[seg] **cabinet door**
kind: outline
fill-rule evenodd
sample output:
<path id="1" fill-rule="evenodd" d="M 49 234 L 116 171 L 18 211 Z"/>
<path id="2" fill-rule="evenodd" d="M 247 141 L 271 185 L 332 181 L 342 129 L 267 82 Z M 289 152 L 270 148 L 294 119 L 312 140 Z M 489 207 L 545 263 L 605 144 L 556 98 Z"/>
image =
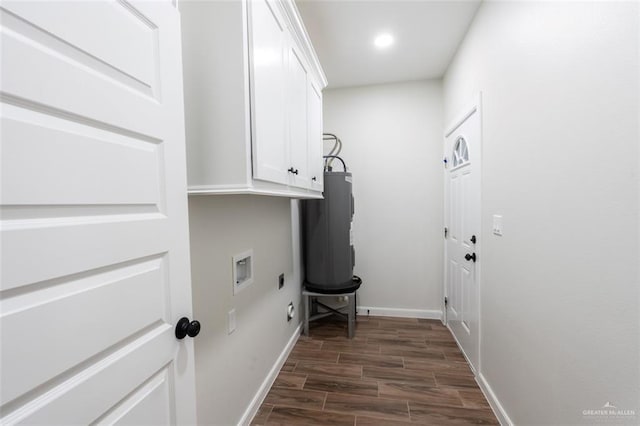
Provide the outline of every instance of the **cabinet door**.
<path id="1" fill-rule="evenodd" d="M 308 116 L 307 120 L 308 126 L 308 154 L 309 170 L 311 182 L 311 189 L 318 191 L 323 191 L 323 148 L 322 125 L 322 93 L 318 86 L 310 79 L 307 85 L 307 110 Z"/>
<path id="2" fill-rule="evenodd" d="M 292 40 L 288 52 L 289 77 L 288 86 L 288 111 L 290 167 L 293 171 L 290 175 L 290 185 L 305 188 L 310 188 L 311 179 L 308 161 L 308 103 L 307 98 L 308 68 Z"/>
<path id="3" fill-rule="evenodd" d="M 251 105 L 253 168 L 253 178 L 284 184 L 288 184 L 288 152 L 285 96 L 285 86 L 287 74 L 285 59 L 286 28 L 275 3 L 265 0 L 249 1 L 250 64 L 251 68 Z"/>

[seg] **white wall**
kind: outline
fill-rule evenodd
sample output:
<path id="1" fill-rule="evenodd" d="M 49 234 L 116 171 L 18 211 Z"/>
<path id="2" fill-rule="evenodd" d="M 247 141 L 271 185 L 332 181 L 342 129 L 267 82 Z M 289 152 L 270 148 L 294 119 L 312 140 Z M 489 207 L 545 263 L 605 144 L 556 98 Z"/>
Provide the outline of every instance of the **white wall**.
<path id="1" fill-rule="evenodd" d="M 445 116 L 447 125 L 478 91 L 483 92 L 483 195 L 482 222 L 483 252 L 481 372 L 512 421 L 518 425 L 593 423 L 582 411 L 601 408 L 607 402 L 640 415 L 639 237 L 639 130 L 638 3 L 600 2 L 484 2 L 444 79 Z M 493 213 L 504 215 L 504 237 L 496 237 L 490 233 Z M 640 422 L 639 416 L 626 423 Z"/>
<path id="2" fill-rule="evenodd" d="M 358 305 L 383 309 L 372 310 L 370 314 L 389 313 L 415 316 L 440 315 L 442 294 L 442 226 L 443 221 L 442 204 L 443 182 L 442 177 L 442 88 L 440 80 L 412 82 L 330 90 L 324 91 L 324 131 L 336 134 L 345 143 L 341 154 L 353 175 L 353 191 L 355 199 L 354 225 L 356 257 L 355 273 L 361 276 L 364 282 L 358 295 Z"/>
<path id="3" fill-rule="evenodd" d="M 202 324 L 202 330 L 195 341 L 198 424 L 232 425 L 238 423 L 299 324 L 299 316 L 287 323 L 286 308 L 291 300 L 300 313 L 300 282 L 298 228 L 298 202 L 283 198 L 255 196 L 216 196 L 189 197 L 191 251 L 194 315 Z M 255 282 L 234 296 L 232 288 L 232 256 L 253 248 Z M 237 328 L 231 335 L 227 334 L 227 313 L 232 307 L 236 310 Z M 283 289 L 278 290 L 278 275 L 285 272 L 286 281 Z"/>

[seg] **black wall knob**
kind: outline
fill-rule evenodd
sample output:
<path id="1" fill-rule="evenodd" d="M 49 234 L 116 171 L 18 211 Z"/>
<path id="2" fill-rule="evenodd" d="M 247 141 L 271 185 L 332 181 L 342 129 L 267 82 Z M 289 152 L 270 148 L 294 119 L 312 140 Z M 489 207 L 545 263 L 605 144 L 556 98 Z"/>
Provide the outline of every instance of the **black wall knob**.
<path id="1" fill-rule="evenodd" d="M 182 317 L 176 325 L 175 331 L 175 335 L 177 339 L 182 339 L 186 336 L 193 337 L 197 336 L 200 333 L 201 326 L 198 320 L 191 321 L 186 317 Z"/>
<path id="2" fill-rule="evenodd" d="M 468 261 L 472 260 L 475 264 L 476 260 L 476 255 L 475 253 L 469 254 L 468 252 L 465 256 L 465 259 Z"/>

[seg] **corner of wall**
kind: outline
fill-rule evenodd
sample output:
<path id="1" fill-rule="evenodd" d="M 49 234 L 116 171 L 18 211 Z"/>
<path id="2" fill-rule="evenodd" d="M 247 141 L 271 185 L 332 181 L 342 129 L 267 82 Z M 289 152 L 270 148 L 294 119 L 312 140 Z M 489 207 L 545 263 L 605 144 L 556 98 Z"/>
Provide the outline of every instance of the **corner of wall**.
<path id="1" fill-rule="evenodd" d="M 443 276 L 442 241 L 443 206 L 442 200 L 443 184 L 441 169 L 443 124 L 442 113 L 442 80 L 420 80 L 385 84 L 335 89 L 324 92 L 324 129 L 339 136 L 343 143 L 341 154 L 353 175 L 353 192 L 356 207 L 353 221 L 354 245 L 356 252 L 355 273 L 363 278 L 363 284 L 358 293 L 358 302 L 378 312 L 397 315 L 433 316 L 441 308 Z"/>

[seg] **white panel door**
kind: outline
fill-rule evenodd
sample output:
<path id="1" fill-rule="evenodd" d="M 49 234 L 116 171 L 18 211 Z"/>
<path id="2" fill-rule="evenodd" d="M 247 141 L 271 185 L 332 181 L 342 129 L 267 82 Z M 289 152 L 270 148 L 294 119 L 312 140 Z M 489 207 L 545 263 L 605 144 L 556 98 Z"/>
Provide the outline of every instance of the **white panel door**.
<path id="1" fill-rule="evenodd" d="M 285 98 L 285 88 L 287 75 L 286 60 L 286 29 L 276 4 L 268 0 L 249 1 L 249 11 L 251 82 L 251 109 L 253 164 L 253 178 L 278 183 L 287 184 L 289 179 L 288 148 L 288 139 L 286 123 Z"/>
<path id="2" fill-rule="evenodd" d="M 293 170 L 290 174 L 290 185 L 305 188 L 311 188 L 311 179 L 309 167 L 308 135 L 308 94 L 307 89 L 309 77 L 307 64 L 291 40 L 288 50 L 289 81 L 287 85 L 288 91 L 288 114 L 289 140 L 290 166 Z"/>
<path id="3" fill-rule="evenodd" d="M 471 107 L 446 135 L 445 146 L 446 169 L 445 188 L 445 225 L 447 229 L 447 236 L 445 244 L 446 308 L 447 324 L 474 370 L 477 371 L 479 358 L 479 272 L 481 258 L 479 254 L 480 232 L 480 156 L 481 133 L 479 103 Z"/>
<path id="4" fill-rule="evenodd" d="M 2 56 L 0 92 L 1 148 L 1 249 L 0 318 L 1 345 L 0 424 L 59 424 L 119 423 L 124 424 L 195 424 L 193 357 L 192 339 L 177 340 L 173 331 L 180 316 L 191 316 L 191 308 L 179 14 L 169 1 L 119 1 L 64 2 L 3 1 L 0 7 Z"/>
<path id="5" fill-rule="evenodd" d="M 322 126 L 323 114 L 322 93 L 318 86 L 310 79 L 307 86 L 308 112 L 308 127 L 309 161 L 309 174 L 311 177 L 311 189 L 317 191 L 323 191 L 323 172 L 324 168 L 323 155 L 323 145 Z"/>

